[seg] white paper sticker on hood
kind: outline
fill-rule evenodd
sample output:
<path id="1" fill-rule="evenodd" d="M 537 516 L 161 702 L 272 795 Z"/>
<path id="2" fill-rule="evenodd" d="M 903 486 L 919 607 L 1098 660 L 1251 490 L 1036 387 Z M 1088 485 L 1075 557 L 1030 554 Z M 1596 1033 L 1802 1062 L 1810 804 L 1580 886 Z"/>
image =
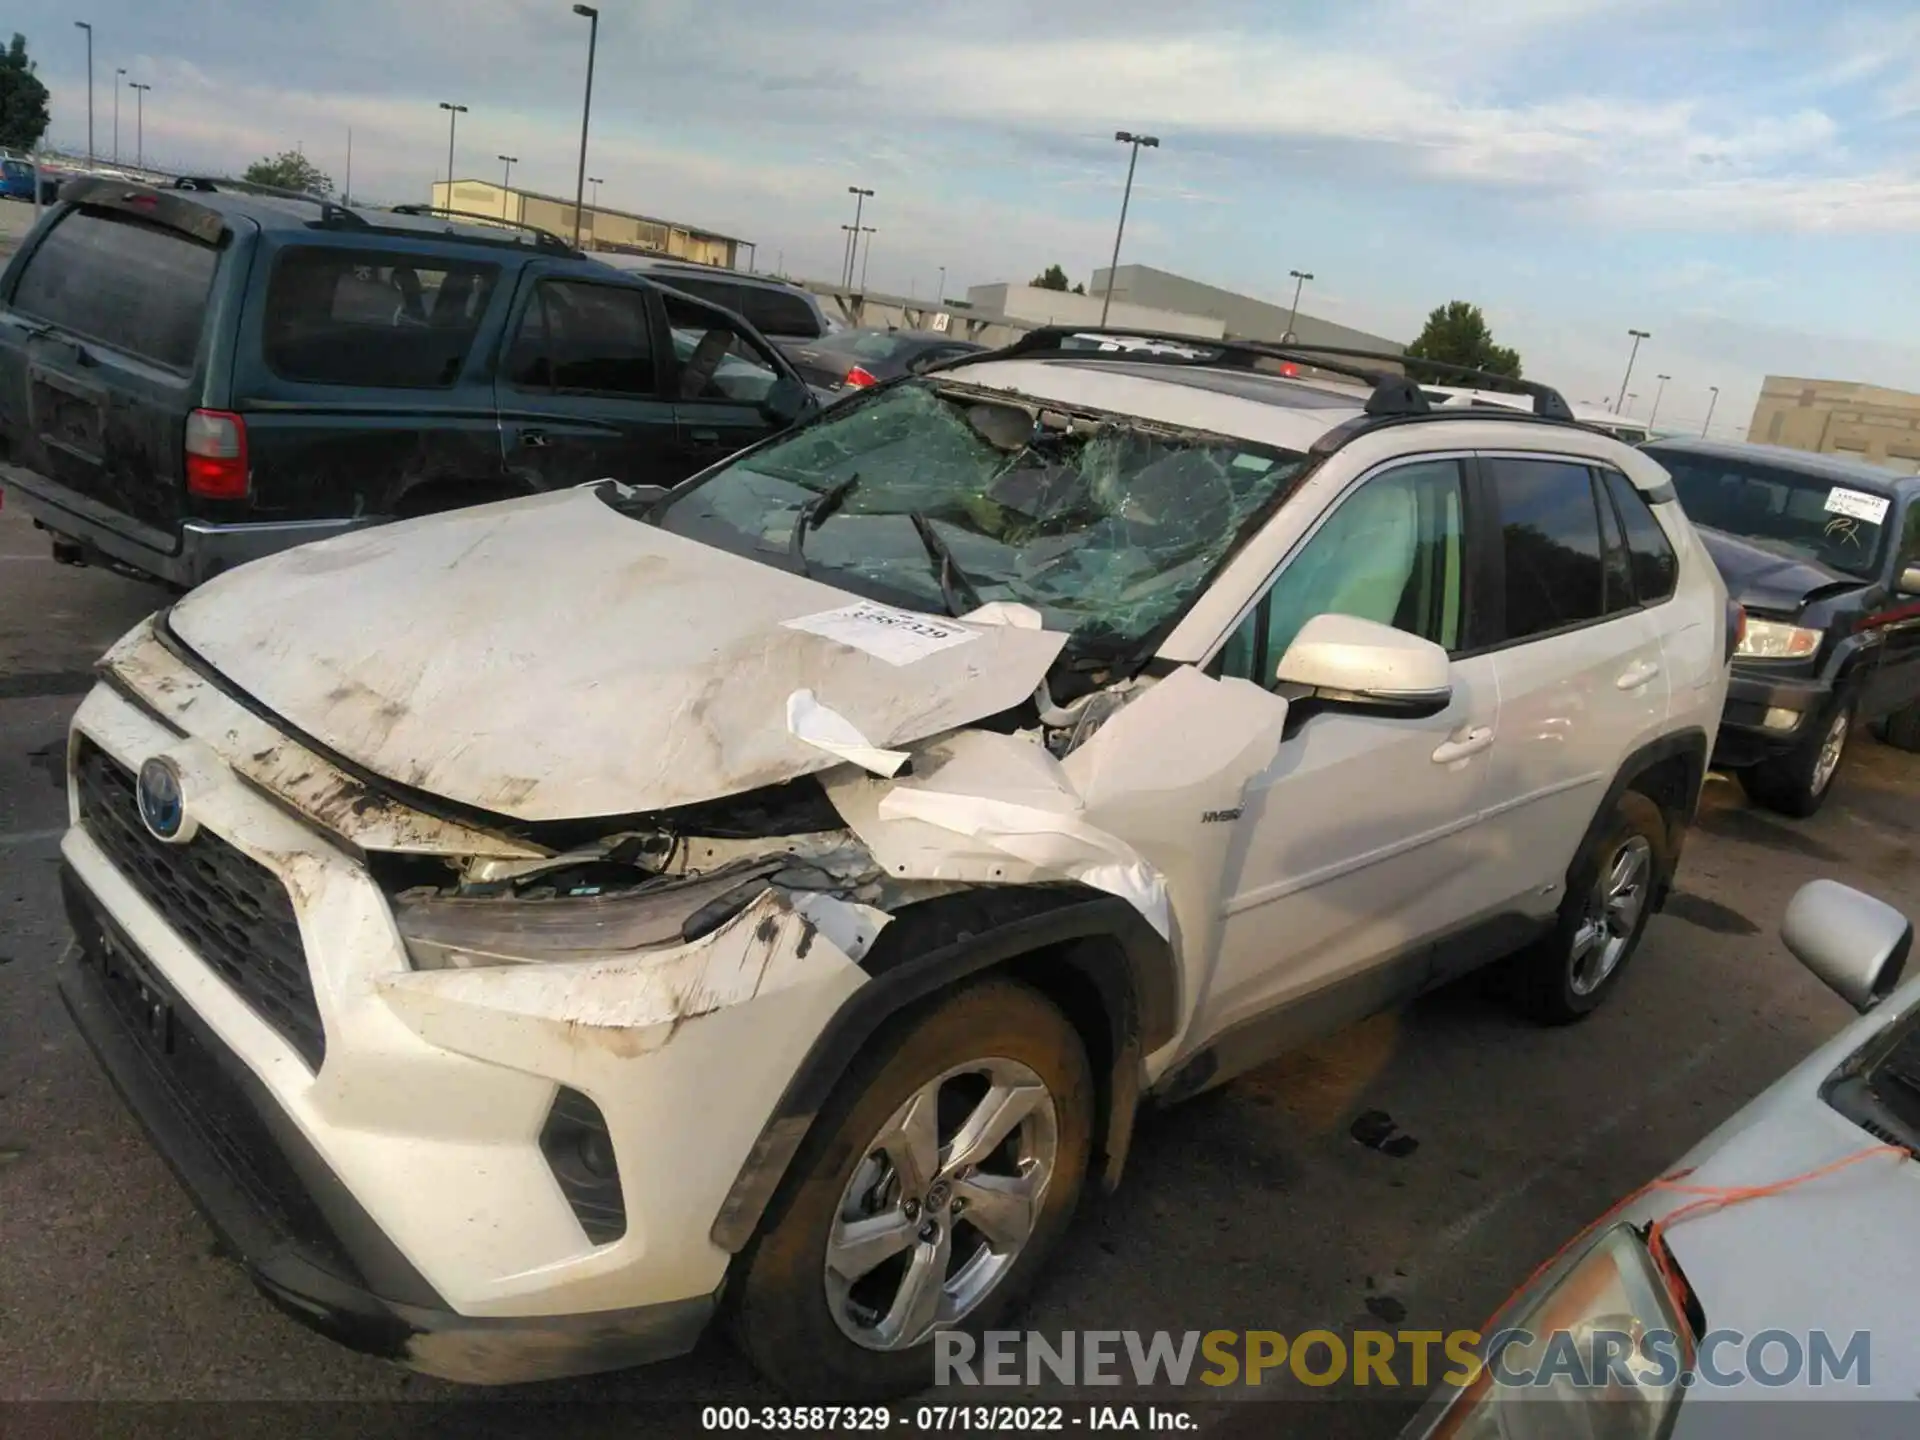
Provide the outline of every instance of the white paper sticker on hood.
<path id="1" fill-rule="evenodd" d="M 978 633 L 959 623 L 865 601 L 834 610 L 783 621 L 784 628 L 808 632 L 849 646 L 895 666 L 907 666 L 943 650 L 978 639 Z"/>

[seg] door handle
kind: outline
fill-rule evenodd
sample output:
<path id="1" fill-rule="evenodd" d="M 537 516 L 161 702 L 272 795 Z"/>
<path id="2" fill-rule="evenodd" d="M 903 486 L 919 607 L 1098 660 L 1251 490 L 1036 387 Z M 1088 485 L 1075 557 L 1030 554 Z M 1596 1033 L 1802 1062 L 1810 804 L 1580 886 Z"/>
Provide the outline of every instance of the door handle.
<path id="1" fill-rule="evenodd" d="M 538 429 L 523 429 L 519 435 L 519 441 L 522 447 L 530 449 L 548 448 L 551 442 L 546 431 Z"/>
<path id="2" fill-rule="evenodd" d="M 1489 749 L 1493 745 L 1494 731 L 1491 726 L 1465 728 L 1457 732 L 1433 751 L 1432 759 L 1435 764 L 1449 764 L 1465 759 Z"/>
<path id="3" fill-rule="evenodd" d="M 1645 686 L 1660 674 L 1661 668 L 1658 663 L 1650 661 L 1640 661 L 1631 666 L 1616 679 L 1616 687 L 1623 691 L 1631 691 Z"/>
<path id="4" fill-rule="evenodd" d="M 699 445 L 714 445 L 720 443 L 720 436 L 718 431 L 701 429 L 690 432 L 689 438 L 692 443 Z"/>

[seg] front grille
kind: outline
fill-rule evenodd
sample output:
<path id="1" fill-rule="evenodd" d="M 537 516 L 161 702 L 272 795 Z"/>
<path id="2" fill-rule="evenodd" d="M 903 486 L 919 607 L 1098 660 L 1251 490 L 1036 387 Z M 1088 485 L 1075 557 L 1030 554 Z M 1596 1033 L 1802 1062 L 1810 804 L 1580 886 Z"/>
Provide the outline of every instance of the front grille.
<path id="1" fill-rule="evenodd" d="M 186 844 L 170 844 L 153 837 L 139 817 L 134 775 L 84 739 L 74 762 L 81 821 L 101 850 L 186 943 L 317 1071 L 324 1057 L 325 1039 L 294 911 L 286 888 L 272 873 L 204 829 Z"/>

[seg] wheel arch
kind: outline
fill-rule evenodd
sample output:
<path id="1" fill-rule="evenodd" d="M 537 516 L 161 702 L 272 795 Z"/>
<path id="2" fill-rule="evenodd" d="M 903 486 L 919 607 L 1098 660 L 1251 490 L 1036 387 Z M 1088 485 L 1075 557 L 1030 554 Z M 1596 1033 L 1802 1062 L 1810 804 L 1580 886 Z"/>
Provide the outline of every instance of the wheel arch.
<path id="1" fill-rule="evenodd" d="M 1115 1187 L 1123 1167 L 1143 1084 L 1142 1058 L 1173 1038 L 1179 1001 L 1179 978 L 1172 948 L 1131 904 L 1082 886 L 1067 884 L 971 890 L 919 902 L 897 912 L 861 963 L 870 978 L 844 1002 L 813 1042 L 752 1146 L 709 1231 L 714 1243 L 736 1255 L 749 1244 L 826 1103 L 862 1049 L 885 1025 L 975 979 L 991 974 L 1024 981 L 1057 1005 L 1083 1039 L 1096 1088 L 1095 1153 L 1089 1165 L 1104 1190 Z"/>
<path id="2" fill-rule="evenodd" d="M 443 511 L 496 501 L 524 497 L 538 492 L 533 488 L 509 479 L 493 477 L 482 480 L 443 475 L 422 477 L 404 482 L 394 491 L 390 501 L 391 512 L 398 518 L 414 518 Z M 434 503 L 443 500 L 451 503 Z"/>
<path id="3" fill-rule="evenodd" d="M 1705 730 L 1692 727 L 1663 736 L 1631 753 L 1622 763 L 1596 811 L 1576 855 L 1584 854 L 1597 842 L 1621 796 L 1632 790 L 1644 795 L 1658 806 L 1667 824 L 1666 871 L 1658 879 L 1654 909 L 1663 909 L 1677 870 L 1686 835 L 1696 815 L 1704 787 L 1711 745 Z"/>

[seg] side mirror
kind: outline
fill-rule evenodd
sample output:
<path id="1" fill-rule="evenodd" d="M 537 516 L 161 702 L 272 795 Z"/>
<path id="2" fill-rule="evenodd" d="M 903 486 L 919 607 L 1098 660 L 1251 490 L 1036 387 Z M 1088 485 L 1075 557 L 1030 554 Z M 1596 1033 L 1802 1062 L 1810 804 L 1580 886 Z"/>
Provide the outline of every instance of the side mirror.
<path id="1" fill-rule="evenodd" d="M 1450 661 L 1444 649 L 1434 643 L 1382 624 L 1355 617 L 1330 613 L 1315 616 L 1303 626 L 1279 662 L 1275 678 L 1282 683 L 1307 687 L 1322 701 L 1413 714 L 1432 714 L 1445 707 L 1451 698 Z"/>
<path id="2" fill-rule="evenodd" d="M 1902 572 L 1897 583 L 1897 588 L 1901 593 L 1909 595 L 1920 595 L 1920 565 L 1909 565 Z"/>
<path id="3" fill-rule="evenodd" d="M 1901 912 L 1873 897 L 1839 883 L 1823 879 L 1810 882 L 1795 894 L 1782 921 L 1781 938 L 1789 950 L 1827 985 L 1862 1013 L 1869 1011 L 1896 988 L 1914 936 L 1914 927 Z"/>
<path id="4" fill-rule="evenodd" d="M 818 406 L 811 391 L 800 379 L 781 375 L 773 383 L 760 403 L 761 414 L 772 424 L 779 428 L 791 426 L 811 413 Z"/>

